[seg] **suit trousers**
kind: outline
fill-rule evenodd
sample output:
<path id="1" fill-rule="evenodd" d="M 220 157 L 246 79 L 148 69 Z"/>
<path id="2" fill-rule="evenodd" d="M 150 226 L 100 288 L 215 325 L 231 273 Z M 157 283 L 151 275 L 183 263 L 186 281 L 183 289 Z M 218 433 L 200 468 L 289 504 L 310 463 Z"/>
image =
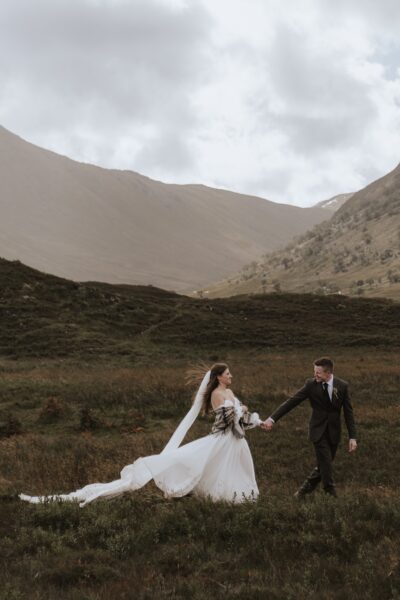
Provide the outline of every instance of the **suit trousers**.
<path id="1" fill-rule="evenodd" d="M 332 471 L 332 461 L 334 460 L 338 446 L 338 443 L 333 444 L 330 438 L 328 430 L 327 428 L 320 439 L 316 442 L 314 442 L 314 448 L 316 456 L 317 465 L 302 485 L 302 489 L 303 493 L 311 493 L 321 481 L 325 492 L 335 495 L 335 488 Z"/>

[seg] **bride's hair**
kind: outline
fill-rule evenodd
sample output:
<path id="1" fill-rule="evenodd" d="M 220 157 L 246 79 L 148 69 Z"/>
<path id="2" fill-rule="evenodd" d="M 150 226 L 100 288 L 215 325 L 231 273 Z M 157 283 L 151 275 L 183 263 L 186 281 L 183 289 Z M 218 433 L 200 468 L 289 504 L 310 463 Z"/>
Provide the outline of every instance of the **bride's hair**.
<path id="1" fill-rule="evenodd" d="M 197 382 L 195 383 L 200 383 L 203 378 L 205 373 L 210 369 L 210 380 L 204 393 L 202 407 L 202 414 L 208 414 L 211 408 L 211 397 L 213 390 L 217 388 L 219 383 L 218 380 L 218 376 L 223 374 L 225 370 L 229 368 L 226 363 L 216 363 L 210 367 L 202 364 L 192 369 L 188 372 L 187 378 L 190 383 Z"/>
<path id="2" fill-rule="evenodd" d="M 210 370 L 210 379 L 203 397 L 203 402 L 202 409 L 204 414 L 208 414 L 211 408 L 211 398 L 212 392 L 219 386 L 218 376 L 223 374 L 226 369 L 228 369 L 228 365 L 225 363 L 215 363 Z"/>

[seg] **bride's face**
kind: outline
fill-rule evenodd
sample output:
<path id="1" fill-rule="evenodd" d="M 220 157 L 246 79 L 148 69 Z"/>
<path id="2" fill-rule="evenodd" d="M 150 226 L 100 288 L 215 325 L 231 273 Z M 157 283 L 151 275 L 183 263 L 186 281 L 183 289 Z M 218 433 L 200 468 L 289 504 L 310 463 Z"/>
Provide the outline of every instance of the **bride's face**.
<path id="1" fill-rule="evenodd" d="M 232 376 L 229 370 L 230 369 L 226 369 L 218 378 L 219 383 L 229 386 L 230 385 L 232 380 Z"/>

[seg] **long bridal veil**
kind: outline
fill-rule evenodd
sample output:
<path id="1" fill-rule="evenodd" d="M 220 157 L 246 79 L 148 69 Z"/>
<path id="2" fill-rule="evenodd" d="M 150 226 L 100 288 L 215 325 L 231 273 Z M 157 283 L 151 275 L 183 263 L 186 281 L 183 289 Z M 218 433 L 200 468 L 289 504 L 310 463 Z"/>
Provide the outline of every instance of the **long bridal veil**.
<path id="1" fill-rule="evenodd" d="M 106 483 L 96 483 L 87 485 L 81 489 L 67 494 L 44 496 L 31 496 L 24 494 L 19 495 L 20 499 L 33 503 L 39 503 L 48 500 L 78 501 L 81 507 L 99 498 L 112 498 L 129 491 L 134 491 L 146 485 L 151 479 L 155 479 L 157 484 L 157 477 L 174 469 L 176 474 L 176 453 L 186 434 L 196 419 L 202 407 L 204 393 L 210 378 L 209 370 L 204 377 L 197 392 L 191 408 L 181 422 L 160 454 L 147 457 L 138 458 L 134 463 L 124 467 L 120 474 L 120 479 Z M 181 496 L 190 491 L 190 486 L 193 482 L 193 476 L 182 472 L 182 467 L 178 477 Z"/>

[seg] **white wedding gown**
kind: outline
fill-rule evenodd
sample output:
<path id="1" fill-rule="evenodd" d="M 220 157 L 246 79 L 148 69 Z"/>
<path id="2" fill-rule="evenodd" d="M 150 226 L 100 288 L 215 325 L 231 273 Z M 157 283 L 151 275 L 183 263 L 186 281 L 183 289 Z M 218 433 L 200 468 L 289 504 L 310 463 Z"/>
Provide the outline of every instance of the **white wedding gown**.
<path id="1" fill-rule="evenodd" d="M 225 400 L 224 405 L 215 411 L 217 424 L 217 416 L 224 417 L 219 419 L 220 423 L 227 422 L 226 415 L 230 413 L 230 421 L 223 430 L 217 430 L 206 436 L 181 446 L 175 447 L 177 430 L 169 443 L 160 454 L 139 458 L 132 464 L 124 467 L 120 474 L 120 479 L 107 483 L 96 483 L 87 485 L 81 489 L 67 494 L 48 496 L 30 496 L 20 493 L 20 499 L 33 503 L 39 503 L 49 500 L 78 501 L 81 507 L 99 498 L 110 498 L 137 490 L 153 479 L 155 483 L 164 493 L 166 498 L 181 497 L 191 492 L 198 496 L 209 497 L 213 500 L 224 500 L 234 502 L 241 502 L 258 497 L 259 492 L 256 481 L 252 457 L 246 439 L 238 436 L 236 428 L 244 415 L 240 401 L 234 397 L 234 400 Z M 257 413 L 248 413 L 247 428 L 256 427 L 261 422 Z"/>

